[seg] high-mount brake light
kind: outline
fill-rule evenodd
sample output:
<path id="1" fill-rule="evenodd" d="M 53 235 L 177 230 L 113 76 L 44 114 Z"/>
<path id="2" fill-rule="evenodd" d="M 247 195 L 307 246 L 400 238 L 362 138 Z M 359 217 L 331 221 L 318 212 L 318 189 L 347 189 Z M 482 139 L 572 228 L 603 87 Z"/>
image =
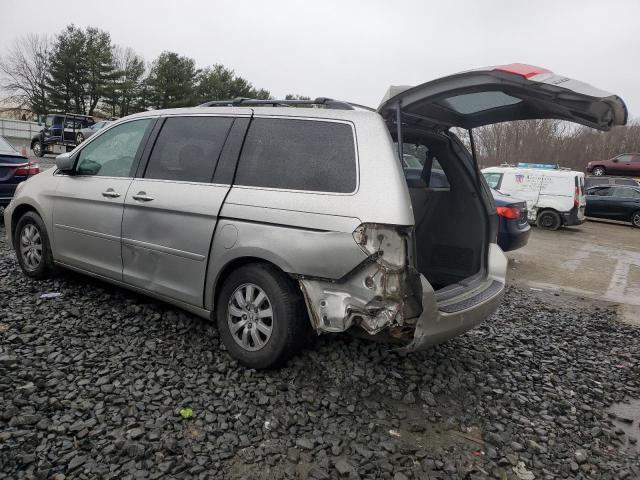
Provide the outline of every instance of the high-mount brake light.
<path id="1" fill-rule="evenodd" d="M 549 70 L 544 68 L 526 64 L 518 63 L 503 65 L 494 67 L 494 70 L 519 75 L 526 79 L 545 73 L 553 73 Z"/>

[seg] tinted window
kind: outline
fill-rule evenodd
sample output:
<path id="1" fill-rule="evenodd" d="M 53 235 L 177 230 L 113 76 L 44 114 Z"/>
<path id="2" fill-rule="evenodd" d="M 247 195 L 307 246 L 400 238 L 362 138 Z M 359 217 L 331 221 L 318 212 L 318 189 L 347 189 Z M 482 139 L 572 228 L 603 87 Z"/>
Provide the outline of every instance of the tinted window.
<path id="1" fill-rule="evenodd" d="M 240 185 L 299 190 L 345 193 L 354 192 L 357 182 L 357 173 L 353 132 L 349 124 L 321 121 L 281 119 L 254 119 L 251 124 L 242 152 L 236 177 L 236 183 Z"/>
<path id="2" fill-rule="evenodd" d="M 439 102 L 442 105 L 462 114 L 471 114 L 494 108 L 513 105 L 522 101 L 521 99 L 511 96 L 499 91 L 485 91 L 449 97 Z"/>
<path id="3" fill-rule="evenodd" d="M 625 187 L 612 187 L 610 195 L 616 197 L 633 197 L 633 189 Z"/>
<path id="4" fill-rule="evenodd" d="M 608 178 L 588 177 L 587 176 L 586 181 L 587 186 L 606 185 L 610 184 L 609 183 L 609 179 Z"/>
<path id="5" fill-rule="evenodd" d="M 156 141 L 144 174 L 144 178 L 206 183 L 211 182 L 217 162 L 228 132 L 233 120 L 229 118 L 211 117 L 170 117 L 164 123 Z"/>
<path id="6" fill-rule="evenodd" d="M 610 188 L 608 187 L 594 187 L 596 188 L 591 188 L 587 191 L 587 195 L 596 196 L 606 196 L 609 194 Z"/>
<path id="7" fill-rule="evenodd" d="M 431 158 L 431 169 L 428 188 L 448 189 L 450 186 L 447 176 L 436 156 L 426 146 L 410 143 L 403 143 L 403 166 L 405 177 L 409 180 L 426 179 L 427 177 L 423 170 L 428 158 Z M 393 145 L 397 150 L 397 142 Z M 416 185 L 410 185 L 415 188 Z"/>
<path id="8" fill-rule="evenodd" d="M 124 177 L 131 176 L 131 168 L 141 142 L 147 128 L 150 124 L 151 119 L 142 119 L 121 124 L 109 130 L 89 143 L 81 150 L 76 169 L 77 175 L 90 175 Z"/>
<path id="9" fill-rule="evenodd" d="M 617 178 L 612 180 L 615 185 L 618 185 L 637 186 L 638 184 L 635 180 L 626 178 Z"/>

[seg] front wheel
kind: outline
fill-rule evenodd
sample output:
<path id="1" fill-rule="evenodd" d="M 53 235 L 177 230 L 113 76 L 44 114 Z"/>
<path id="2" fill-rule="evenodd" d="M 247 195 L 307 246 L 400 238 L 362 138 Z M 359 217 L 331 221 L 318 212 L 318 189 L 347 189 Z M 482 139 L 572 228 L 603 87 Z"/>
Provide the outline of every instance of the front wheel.
<path id="1" fill-rule="evenodd" d="M 218 296 L 216 309 L 217 323 L 221 338 L 231 356 L 247 367 L 258 369 L 268 368 L 281 363 L 292 355 L 303 345 L 309 326 L 304 303 L 300 291 L 292 280 L 274 267 L 266 264 L 252 264 L 243 266 L 231 273 L 224 283 Z"/>
<path id="2" fill-rule="evenodd" d="M 18 220 L 14 234 L 14 247 L 16 251 L 18 262 L 24 274 L 32 278 L 39 279 L 44 279 L 49 277 L 54 271 L 54 263 L 47 232 L 44 224 L 41 218 L 37 213 L 31 211 L 26 213 Z"/>
<path id="3" fill-rule="evenodd" d="M 604 168 L 605 167 L 598 166 L 593 169 L 593 175 L 596 176 L 604 176 L 606 172 Z"/>
<path id="4" fill-rule="evenodd" d="M 639 228 L 640 228 L 640 210 L 634 212 L 631 217 L 631 222 L 634 227 Z"/>
<path id="5" fill-rule="evenodd" d="M 43 157 L 45 151 L 43 146 L 41 142 L 37 141 L 32 144 L 32 150 L 35 156 L 39 157 Z"/>
<path id="6" fill-rule="evenodd" d="M 545 210 L 539 214 L 537 218 L 537 223 L 538 227 L 549 230 L 557 230 L 561 225 L 561 220 L 560 215 L 556 212 L 552 210 Z"/>
<path id="7" fill-rule="evenodd" d="M 84 141 L 84 137 L 82 133 L 78 133 L 76 137 L 76 143 L 77 145 L 82 143 Z"/>

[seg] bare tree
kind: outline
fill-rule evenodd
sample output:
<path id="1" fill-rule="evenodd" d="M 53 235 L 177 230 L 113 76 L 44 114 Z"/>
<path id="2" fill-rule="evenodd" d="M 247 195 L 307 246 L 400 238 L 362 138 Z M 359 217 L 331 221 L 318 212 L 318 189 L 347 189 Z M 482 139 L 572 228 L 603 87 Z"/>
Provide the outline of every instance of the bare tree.
<path id="1" fill-rule="evenodd" d="M 28 34 L 15 40 L 0 59 L 0 87 L 3 92 L 3 99 L 5 103 L 12 105 L 19 109 L 27 109 L 36 114 L 46 114 L 48 109 L 48 99 L 45 87 L 45 82 L 47 75 L 51 50 L 50 41 L 46 35 Z"/>
<path id="2" fill-rule="evenodd" d="M 474 129 L 474 135 L 479 162 L 482 167 L 503 164 L 516 164 L 520 162 L 557 164 L 577 170 L 584 170 L 586 163 L 593 160 L 610 158 L 620 153 L 640 151 L 640 122 L 634 121 L 626 126 L 613 128 L 609 133 L 556 120 L 530 120 L 500 123 Z"/>

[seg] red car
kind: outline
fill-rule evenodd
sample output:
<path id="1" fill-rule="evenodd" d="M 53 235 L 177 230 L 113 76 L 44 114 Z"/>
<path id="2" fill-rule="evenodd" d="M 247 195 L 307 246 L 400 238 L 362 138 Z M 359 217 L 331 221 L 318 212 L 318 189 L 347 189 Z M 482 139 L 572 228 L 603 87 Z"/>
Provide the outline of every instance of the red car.
<path id="1" fill-rule="evenodd" d="M 636 176 L 640 176 L 640 153 L 624 153 L 608 160 L 592 161 L 587 164 L 587 172 L 591 173 L 596 176 L 611 175 Z"/>

